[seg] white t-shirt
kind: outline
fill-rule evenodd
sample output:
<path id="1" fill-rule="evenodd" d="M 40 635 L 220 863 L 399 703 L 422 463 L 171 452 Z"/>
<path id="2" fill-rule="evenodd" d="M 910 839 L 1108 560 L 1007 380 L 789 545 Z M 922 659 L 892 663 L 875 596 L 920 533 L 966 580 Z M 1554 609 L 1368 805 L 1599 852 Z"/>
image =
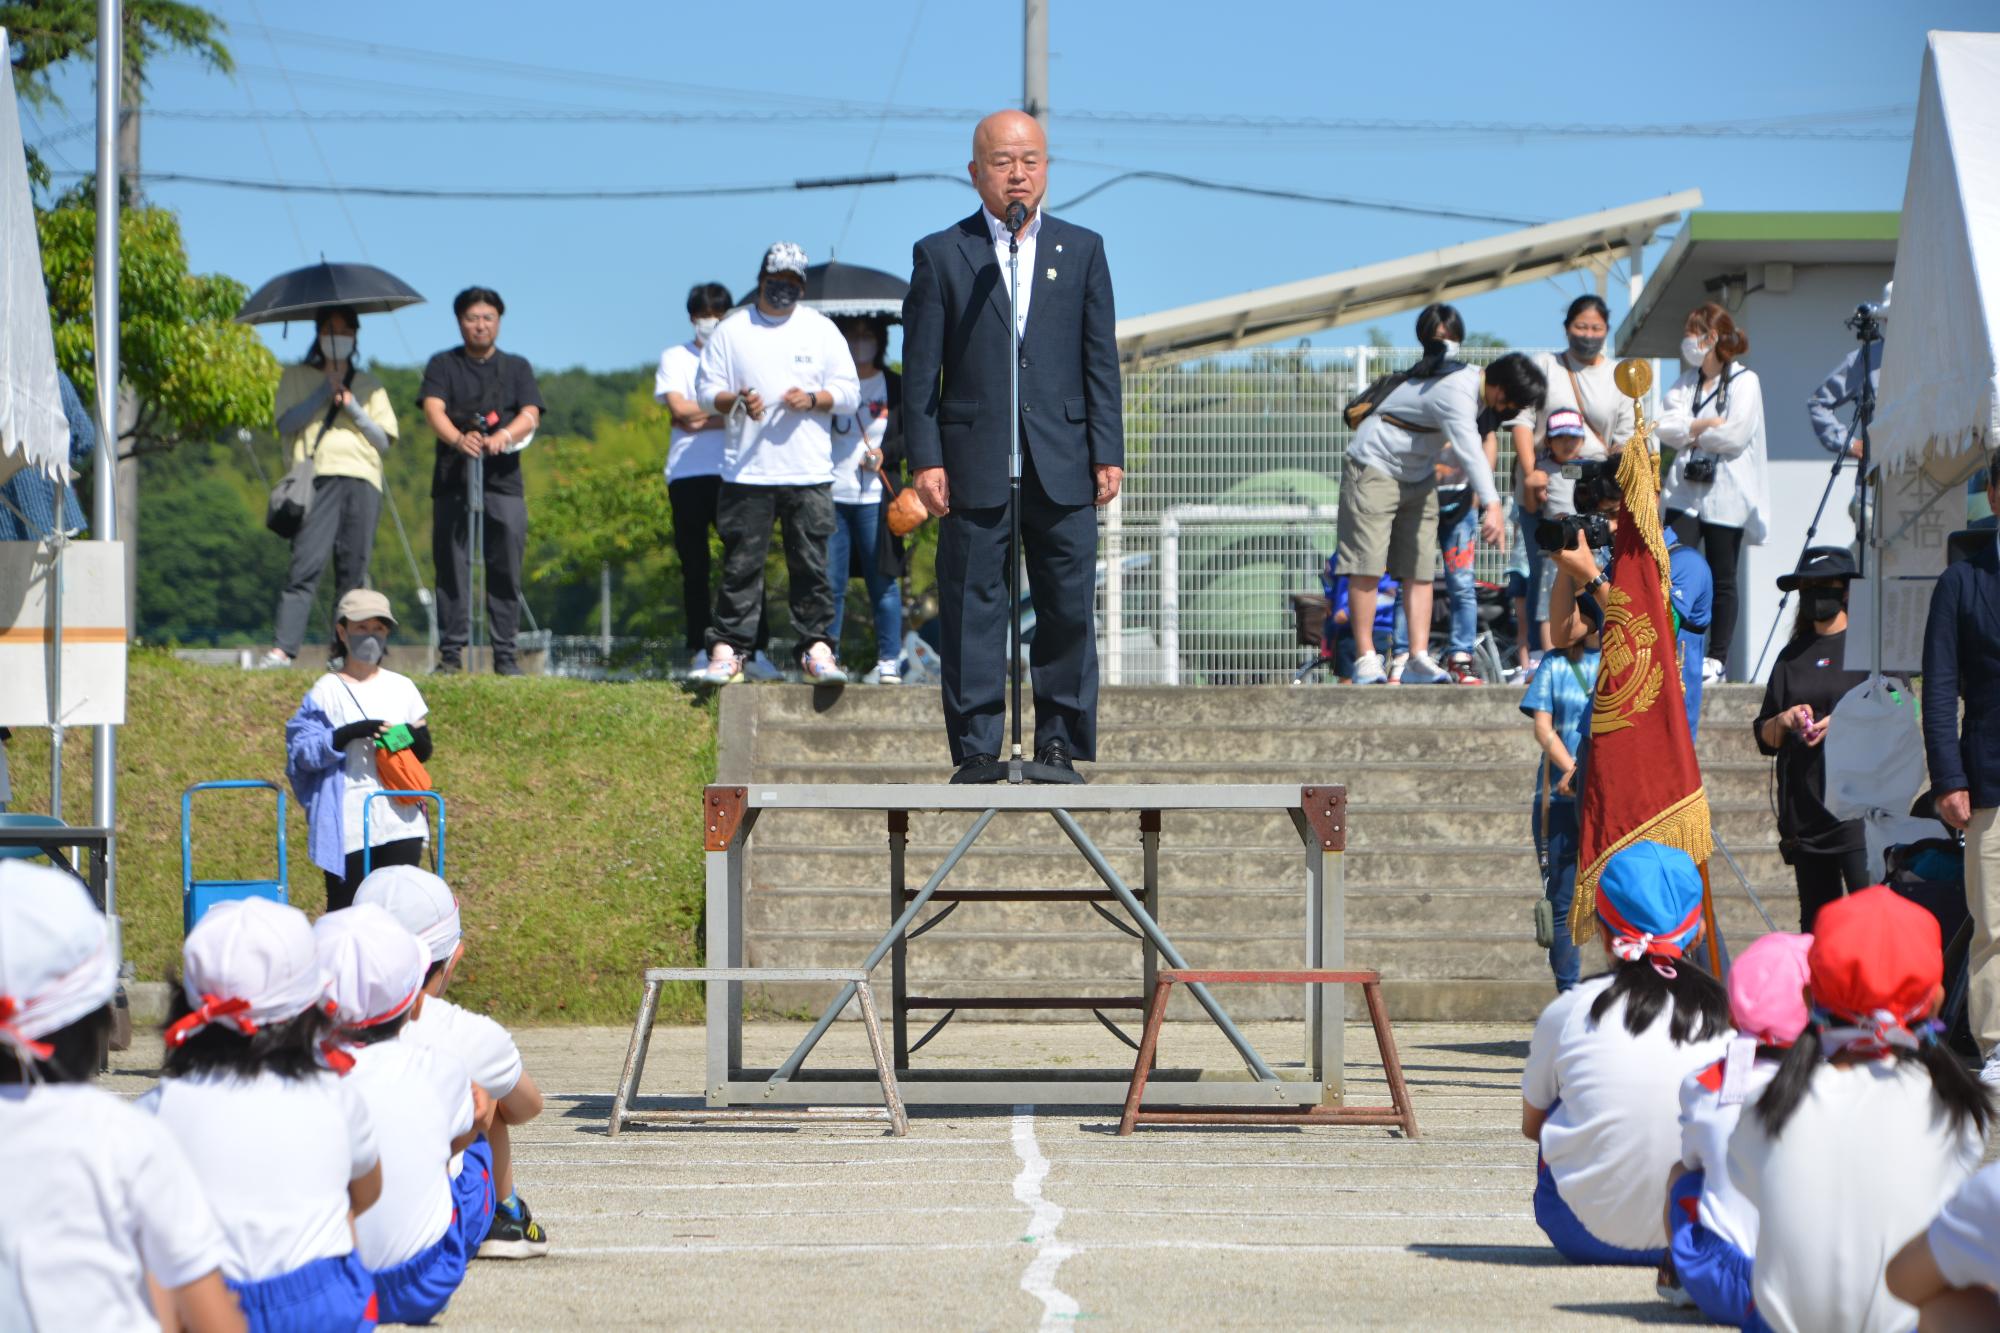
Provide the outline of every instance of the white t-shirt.
<path id="1" fill-rule="evenodd" d="M 249 1079 L 202 1074 L 164 1080 L 134 1104 L 153 1113 L 181 1147 L 206 1191 L 226 1244 L 221 1267 L 226 1278 L 246 1283 L 288 1273 L 316 1260 L 346 1255 L 354 1249 L 349 1223 L 348 1184 L 373 1168 L 379 1160 L 375 1128 L 366 1104 L 344 1080 L 327 1071 L 296 1080 L 266 1072 Z"/>
<path id="2" fill-rule="evenodd" d="M 1696 1071 L 1683 1081 L 1680 1092 L 1681 1160 L 1684 1166 L 1704 1172 L 1704 1183 L 1697 1202 L 1697 1218 L 1705 1228 L 1732 1244 L 1745 1256 L 1755 1256 L 1758 1228 L 1757 1210 L 1743 1195 L 1728 1171 L 1728 1145 L 1745 1105 L 1752 1105 L 1771 1081 L 1778 1066 L 1773 1060 L 1756 1060 L 1747 1073 L 1744 1101 L 1724 1104 L 1720 1095 L 1724 1065 L 1720 1062 Z"/>
<path id="3" fill-rule="evenodd" d="M 146 1282 L 148 1272 L 170 1290 L 223 1267 L 224 1239 L 192 1167 L 178 1145 L 156 1121 L 108 1092 L 86 1085 L 0 1086 L 0 1224 L 0 1329 L 156 1329 Z"/>
<path id="4" fill-rule="evenodd" d="M 1954 1286 L 2000 1288 L 2000 1162 L 1979 1170 L 1947 1203 L 1927 1231 L 1928 1242 L 1940 1273 Z"/>
<path id="5" fill-rule="evenodd" d="M 365 719 L 415 727 L 427 721 L 427 705 L 411 679 L 396 672 L 381 668 L 367 680 L 359 683 L 329 672 L 318 678 L 308 696 L 325 712 L 334 730 Z M 363 806 L 372 793 L 383 790 L 377 775 L 374 740 L 365 738 L 348 743 L 344 766 L 343 851 L 350 854 L 363 850 Z M 374 801 L 367 815 L 369 839 L 376 846 L 403 839 L 428 837 L 427 804 L 384 799 Z"/>
<path id="6" fill-rule="evenodd" d="M 729 313 L 704 345 L 697 374 L 697 402 L 712 412 L 718 394 L 755 390 L 763 400 L 763 419 L 752 421 L 740 406 L 729 416 L 721 475 L 727 481 L 750 485 L 814 486 L 832 481 L 831 416 L 854 413 L 859 403 L 858 377 L 846 342 L 830 319 L 816 311 L 799 306 L 784 320 L 772 320 L 752 305 Z M 790 388 L 830 393 L 830 411 L 797 411 L 783 405 L 782 397 Z"/>
<path id="7" fill-rule="evenodd" d="M 1890 1257 L 1927 1226 L 1980 1162 L 1983 1146 L 1977 1129 L 1951 1130 L 1926 1070 L 1914 1062 L 1871 1061 L 1849 1067 L 1821 1065 L 1804 1099 L 1775 1142 L 1753 1109 L 1743 1116 L 1728 1148 L 1732 1175 L 1759 1215 L 1759 1237 L 1753 1272 L 1753 1295 L 1759 1315 L 1778 1333 L 1815 1333 L 1836 1328 L 1851 1333 L 1898 1333 L 1916 1326 L 1916 1310 L 1890 1295 L 1883 1278 Z"/>
<path id="8" fill-rule="evenodd" d="M 719 475 L 727 436 L 723 421 L 717 416 L 705 430 L 691 431 L 674 424 L 670 434 L 670 446 L 665 472 L 668 483 L 685 479 Z M 696 377 L 701 348 L 693 339 L 685 343 L 667 348 L 661 356 L 655 382 L 655 400 L 666 407 L 668 393 L 676 393 L 691 403 L 696 401 Z"/>
<path id="9" fill-rule="evenodd" d="M 355 1220 L 358 1254 L 372 1271 L 407 1262 L 440 1240 L 452 1221 L 453 1197 L 448 1167 L 453 1139 L 470 1131 L 474 1121 L 471 1080 L 464 1065 L 446 1051 L 403 1041 L 399 1038 L 351 1049 L 356 1065 L 345 1078 L 366 1104 L 375 1126 L 383 1169 L 383 1190 L 378 1202 Z"/>
<path id="10" fill-rule="evenodd" d="M 509 1096 L 518 1084 L 524 1068 L 519 1049 L 506 1029 L 489 1017 L 465 1009 L 439 997 L 425 995 L 418 1016 L 407 1023 L 398 1041 L 433 1047 L 451 1055 L 469 1071 L 471 1081 L 485 1090 L 496 1102 Z M 463 1153 L 452 1155 L 449 1174 L 455 1179 L 463 1168 Z"/>
<path id="11" fill-rule="evenodd" d="M 1541 1152 L 1560 1194 L 1593 1237 L 1614 1247 L 1643 1250 L 1664 1247 L 1663 1191 L 1667 1170 L 1681 1155 L 1675 1110 L 1680 1084 L 1688 1074 L 1722 1057 L 1730 1034 L 1677 1046 L 1669 1038 L 1669 1009 L 1638 1037 L 1626 1031 L 1623 1000 L 1612 1005 L 1596 1025 L 1590 1021 L 1590 1008 L 1614 978 L 1609 974 L 1583 981 L 1546 1007 L 1534 1030 L 1522 1084 L 1524 1100 L 1539 1110 L 1553 1108 L 1541 1133 Z"/>
<path id="12" fill-rule="evenodd" d="M 871 368 L 870 376 L 860 381 L 860 405 L 854 413 L 834 414 L 832 420 L 833 498 L 837 503 L 878 504 L 883 491 L 882 481 L 876 471 L 863 469 L 864 455 L 869 448 L 879 449 L 888 425 L 887 376 Z"/>

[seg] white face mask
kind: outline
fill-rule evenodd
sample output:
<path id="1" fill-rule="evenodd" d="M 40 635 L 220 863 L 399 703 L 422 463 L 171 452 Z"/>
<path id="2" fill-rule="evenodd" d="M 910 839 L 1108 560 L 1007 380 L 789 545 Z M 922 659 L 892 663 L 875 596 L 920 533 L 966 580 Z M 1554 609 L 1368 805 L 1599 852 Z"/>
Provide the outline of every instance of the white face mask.
<path id="1" fill-rule="evenodd" d="M 1448 339 L 1442 339 L 1443 358 L 1449 360 L 1457 357 L 1461 349 L 1461 343 Z"/>
<path id="2" fill-rule="evenodd" d="M 317 340 L 323 356 L 330 360 L 343 362 L 351 357 L 355 344 L 355 338 L 351 335 L 321 334 Z"/>
<path id="3" fill-rule="evenodd" d="M 1693 335 L 1687 335 L 1681 343 L 1681 356 L 1685 364 L 1692 368 L 1698 368 L 1703 364 L 1709 345 L 1701 338 Z"/>
<path id="4" fill-rule="evenodd" d="M 692 321 L 694 331 L 697 338 L 704 341 L 713 335 L 720 322 L 718 317 L 699 317 Z"/>
<path id="5" fill-rule="evenodd" d="M 872 339 L 858 339 L 849 344 L 851 354 L 858 368 L 871 372 L 875 369 L 875 360 L 879 351 L 878 342 Z"/>

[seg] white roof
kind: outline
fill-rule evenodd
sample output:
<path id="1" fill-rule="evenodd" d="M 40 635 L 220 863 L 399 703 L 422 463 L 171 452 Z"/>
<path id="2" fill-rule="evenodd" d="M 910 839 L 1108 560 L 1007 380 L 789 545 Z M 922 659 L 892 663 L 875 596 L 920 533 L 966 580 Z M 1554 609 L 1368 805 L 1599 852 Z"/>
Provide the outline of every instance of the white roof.
<path id="1" fill-rule="evenodd" d="M 64 480 L 69 477 L 69 427 L 63 410 L 34 215 L 31 204 L 16 97 L 10 84 L 0 99 L 0 482 L 28 466 Z M 0 28 L 0 46 L 6 42 L 6 31 Z"/>
<path id="2" fill-rule="evenodd" d="M 1703 201 L 1699 190 L 1688 190 L 1650 200 L 1381 263 L 1118 321 L 1116 335 L 1121 357 L 1128 362 L 1179 359 L 1315 333 L 1339 325 L 1376 320 L 1435 301 L 1460 299 L 1622 258 Z"/>
<path id="3" fill-rule="evenodd" d="M 2000 34 L 1932 32 L 1925 54 L 1895 268 L 1894 311 L 1885 349 L 1872 447 L 1888 468 L 1967 452 L 2000 440 L 2000 368 L 1994 339 L 2000 332 Z"/>

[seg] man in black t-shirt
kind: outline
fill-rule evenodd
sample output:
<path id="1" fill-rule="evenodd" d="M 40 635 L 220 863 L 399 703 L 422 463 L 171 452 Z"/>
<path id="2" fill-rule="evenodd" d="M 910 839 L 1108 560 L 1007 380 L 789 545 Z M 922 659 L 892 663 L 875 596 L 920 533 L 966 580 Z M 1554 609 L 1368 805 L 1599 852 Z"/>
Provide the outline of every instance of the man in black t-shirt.
<path id="1" fill-rule="evenodd" d="M 504 303 L 496 291 L 473 286 L 458 294 L 453 303 L 463 345 L 438 353 L 426 364 L 418 402 L 438 440 L 433 476 L 433 551 L 440 623 L 440 671 L 461 670 L 470 622 L 471 477 L 480 472 L 488 616 L 496 674 L 519 675 L 515 646 L 521 600 L 520 574 L 527 533 L 527 514 L 518 452 L 530 443 L 544 405 L 528 360 L 499 350 L 496 344 Z"/>

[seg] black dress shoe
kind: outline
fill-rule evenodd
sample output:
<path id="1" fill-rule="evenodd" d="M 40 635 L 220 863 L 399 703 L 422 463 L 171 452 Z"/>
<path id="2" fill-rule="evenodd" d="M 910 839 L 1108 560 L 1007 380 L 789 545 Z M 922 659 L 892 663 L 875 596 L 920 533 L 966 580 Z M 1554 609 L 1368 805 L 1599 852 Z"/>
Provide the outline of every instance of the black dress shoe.
<path id="1" fill-rule="evenodd" d="M 970 754 L 961 760 L 949 781 L 953 785 L 995 782 L 999 781 L 1004 772 L 996 756 L 984 753 Z"/>
<path id="2" fill-rule="evenodd" d="M 1067 743 L 1059 738 L 1049 740 L 1038 747 L 1035 753 L 1035 762 L 1045 767 L 1075 774 L 1075 769 L 1072 754 Z"/>
<path id="3" fill-rule="evenodd" d="M 494 675 L 504 677 L 519 677 L 525 674 L 515 658 L 496 658 L 493 667 Z"/>

